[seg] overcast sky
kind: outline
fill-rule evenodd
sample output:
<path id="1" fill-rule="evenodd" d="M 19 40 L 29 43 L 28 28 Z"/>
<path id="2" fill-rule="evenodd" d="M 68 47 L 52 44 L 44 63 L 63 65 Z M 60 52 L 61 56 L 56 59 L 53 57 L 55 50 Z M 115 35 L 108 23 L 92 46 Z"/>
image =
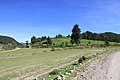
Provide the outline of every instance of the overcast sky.
<path id="1" fill-rule="evenodd" d="M 31 37 L 34 36 L 38 37 L 43 35 L 48 36 L 54 36 L 57 34 L 61 34 L 66 35 L 71 34 L 71 31 L 73 27 L 75 24 L 79 24 L 79 28 L 80 27 L 82 32 L 84 32 L 88 30 L 90 31 L 99 33 L 109 31 L 117 33 L 120 33 L 120 0 L 0 0 L 0 34 L 3 35 L 7 35 L 13 37 L 20 42 L 25 42 L 26 40 L 30 40 Z"/>

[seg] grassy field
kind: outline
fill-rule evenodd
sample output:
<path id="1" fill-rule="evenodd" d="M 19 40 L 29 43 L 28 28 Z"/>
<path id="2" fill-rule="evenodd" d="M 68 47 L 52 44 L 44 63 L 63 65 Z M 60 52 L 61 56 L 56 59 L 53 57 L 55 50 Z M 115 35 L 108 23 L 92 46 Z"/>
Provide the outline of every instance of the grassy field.
<path id="1" fill-rule="evenodd" d="M 86 46 L 90 41 L 90 45 L 98 45 L 98 46 L 102 44 L 106 44 L 105 43 L 104 41 L 90 40 L 83 39 L 79 42 L 81 42 L 80 45 L 82 46 Z M 53 43 L 57 46 L 61 45 L 64 41 L 64 46 L 67 41 L 68 45 L 72 45 L 69 43 L 71 39 L 69 38 L 58 38 L 56 39 L 52 39 Z M 112 42 L 110 42 L 110 45 L 119 44 L 120 44 L 120 43 Z"/>
<path id="2" fill-rule="evenodd" d="M 51 51 L 51 48 L 43 48 L 41 49 L 22 49 L 7 51 L 1 51 L 0 54 L 0 80 L 8 80 L 12 79 L 13 80 L 21 80 L 26 79 L 33 78 L 37 76 L 45 74 L 49 72 L 49 70 L 51 70 L 55 68 L 65 67 L 64 66 L 64 65 L 73 61 L 79 58 L 84 55 L 87 55 L 92 54 L 98 52 L 104 51 L 106 49 L 100 48 L 93 48 L 77 49 L 70 49 L 66 50 L 60 49 L 56 49 L 56 51 Z M 118 48 L 109 48 L 107 49 L 112 51 Z"/>

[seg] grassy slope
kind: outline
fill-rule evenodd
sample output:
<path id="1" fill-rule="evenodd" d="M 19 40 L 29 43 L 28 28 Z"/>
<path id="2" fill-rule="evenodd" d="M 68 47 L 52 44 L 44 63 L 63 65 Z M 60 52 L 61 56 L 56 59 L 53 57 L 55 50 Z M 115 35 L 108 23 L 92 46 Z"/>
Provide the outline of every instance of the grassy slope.
<path id="1" fill-rule="evenodd" d="M 92 44 L 98 45 L 102 44 L 106 44 L 105 43 L 104 41 L 90 40 L 83 39 L 79 42 L 82 42 L 80 44 L 84 46 L 85 46 L 90 42 Z M 59 45 L 63 43 L 61 42 L 68 42 L 69 43 L 71 39 L 69 38 L 58 38 L 56 39 L 52 39 L 52 41 L 56 44 L 54 45 Z M 111 45 L 116 44 L 118 43 L 112 42 L 110 42 Z M 119 44 L 120 44 L 120 43 L 119 42 Z"/>

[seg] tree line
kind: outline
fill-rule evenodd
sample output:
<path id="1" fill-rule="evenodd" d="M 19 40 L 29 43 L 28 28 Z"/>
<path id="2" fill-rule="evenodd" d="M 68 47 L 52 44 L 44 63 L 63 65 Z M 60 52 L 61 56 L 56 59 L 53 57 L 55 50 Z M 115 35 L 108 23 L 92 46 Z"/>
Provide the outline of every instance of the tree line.
<path id="1" fill-rule="evenodd" d="M 78 24 L 74 25 L 74 26 L 72 30 L 72 34 L 67 36 L 64 36 L 60 34 L 57 35 L 53 38 L 64 38 L 62 37 L 67 38 L 65 37 L 71 38 L 70 43 L 73 44 L 79 45 L 80 44 L 80 40 L 82 39 L 95 40 L 105 41 L 105 43 L 108 47 L 109 42 L 120 42 L 120 34 L 113 33 L 111 32 L 99 33 L 95 33 L 88 31 L 87 31 L 83 33 L 81 33 L 81 29 L 80 29 Z M 54 45 L 53 42 L 49 36 L 48 37 L 44 36 L 36 38 L 34 35 L 31 39 L 31 45 L 38 44 L 39 43 L 41 45 L 46 44 L 48 46 Z"/>
<path id="2" fill-rule="evenodd" d="M 105 41 L 116 42 L 120 42 L 120 34 L 112 33 L 112 32 L 98 33 L 93 33 L 89 31 L 84 32 L 86 33 L 82 33 L 82 39 L 95 40 Z"/>

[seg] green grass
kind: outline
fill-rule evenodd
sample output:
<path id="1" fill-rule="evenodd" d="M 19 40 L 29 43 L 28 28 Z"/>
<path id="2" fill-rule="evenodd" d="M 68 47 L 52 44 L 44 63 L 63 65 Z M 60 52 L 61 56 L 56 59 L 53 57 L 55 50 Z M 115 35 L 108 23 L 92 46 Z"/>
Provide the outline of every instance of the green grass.
<path id="1" fill-rule="evenodd" d="M 57 50 L 53 51 L 51 51 L 51 48 L 42 48 L 40 49 L 22 49 L 16 50 L 4 51 L 0 51 L 0 80 L 9 80 L 9 79 L 18 77 L 23 76 L 23 78 L 25 78 L 31 76 L 38 76 L 36 75 L 41 74 L 50 70 L 54 68 L 60 67 L 60 66 L 71 62 L 79 58 L 84 55 L 87 55 L 95 53 L 101 51 L 106 50 L 103 48 L 93 48 L 77 49 L 66 49 L 68 50 L 60 49 L 59 51 L 59 47 Z M 92 43 L 90 44 L 104 44 L 104 42 L 102 41 L 84 40 L 81 40 L 81 45 L 87 45 L 89 41 Z M 61 39 L 63 38 L 58 38 L 60 39 L 53 40 L 55 44 L 59 45 L 63 42 L 68 42 L 71 40 L 67 38 Z M 116 46 L 115 48 L 111 47 L 113 48 L 108 48 L 109 51 L 117 48 Z M 114 44 L 112 41 L 111 44 Z"/>
<path id="2" fill-rule="evenodd" d="M 101 49 L 94 48 L 92 49 L 73 49 L 65 50 L 55 51 L 51 51 L 51 48 L 44 48 L 40 49 L 23 49 L 12 51 L 1 51 L 0 54 L 0 74 L 5 74 L 0 77 L 5 78 L 7 78 L 12 77 L 10 78 L 18 77 L 27 73 L 29 73 L 35 71 L 35 77 L 38 73 L 39 74 L 43 73 L 53 68 L 55 68 L 67 63 L 68 63 L 74 60 L 79 58 L 81 56 L 89 54 L 95 52 L 92 50 L 103 50 Z M 16 75 L 11 75 L 14 73 Z M 11 76 L 8 76 L 9 75 Z"/>
<path id="3" fill-rule="evenodd" d="M 90 41 L 90 45 L 98 45 L 98 46 L 102 44 L 106 44 L 105 43 L 104 41 L 90 40 L 83 39 L 79 42 L 81 42 L 80 45 L 82 46 L 86 46 Z M 56 39 L 52 39 L 53 43 L 57 46 L 61 45 L 63 41 L 64 43 L 64 45 L 67 41 L 69 46 L 71 44 L 69 43 L 71 39 L 69 38 L 58 38 Z M 110 45 L 119 44 L 120 44 L 120 43 L 114 42 L 110 42 Z"/>

